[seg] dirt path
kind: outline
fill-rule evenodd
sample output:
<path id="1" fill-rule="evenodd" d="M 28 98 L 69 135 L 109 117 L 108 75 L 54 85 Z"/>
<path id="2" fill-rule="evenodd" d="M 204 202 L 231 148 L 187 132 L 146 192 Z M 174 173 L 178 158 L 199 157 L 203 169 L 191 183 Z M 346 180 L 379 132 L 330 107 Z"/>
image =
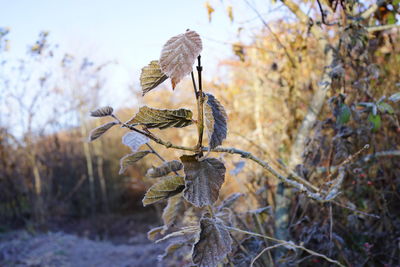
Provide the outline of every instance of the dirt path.
<path id="1" fill-rule="evenodd" d="M 24 231 L 18 231 L 0 237 L 0 266 L 7 266 L 64 267 L 89 267 L 94 266 L 109 267 L 160 267 L 163 265 L 157 261 L 157 255 L 162 254 L 163 247 L 148 241 L 144 233 L 140 233 L 133 237 L 128 245 L 115 245 L 109 242 L 99 241 L 95 241 L 69 234 L 61 233 L 62 232 L 32 235 Z"/>

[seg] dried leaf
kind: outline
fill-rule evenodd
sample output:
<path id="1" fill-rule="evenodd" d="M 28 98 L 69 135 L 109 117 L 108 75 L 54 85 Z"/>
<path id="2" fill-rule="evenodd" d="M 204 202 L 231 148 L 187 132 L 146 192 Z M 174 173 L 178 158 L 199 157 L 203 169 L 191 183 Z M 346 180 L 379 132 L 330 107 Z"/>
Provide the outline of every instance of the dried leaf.
<path id="1" fill-rule="evenodd" d="M 233 10 L 232 6 L 230 4 L 227 8 L 227 10 L 228 16 L 231 22 L 232 22 L 234 21 Z"/>
<path id="2" fill-rule="evenodd" d="M 183 164 L 179 161 L 175 160 L 167 162 L 166 162 L 162 164 L 162 165 L 158 167 L 149 168 L 146 174 L 147 177 L 155 178 L 164 176 L 170 173 L 171 172 L 175 172 L 180 170 L 183 168 Z"/>
<path id="3" fill-rule="evenodd" d="M 143 96 L 148 92 L 155 88 L 163 82 L 168 78 L 161 70 L 158 60 L 153 60 L 148 65 L 143 68 L 142 69 L 140 78 L 140 82 L 142 89 L 143 93 L 142 94 Z"/>
<path id="4" fill-rule="evenodd" d="M 114 121 L 112 121 L 98 127 L 92 130 L 89 135 L 89 140 L 92 141 L 93 141 L 101 136 L 113 126 L 118 124 L 118 122 Z"/>
<path id="5" fill-rule="evenodd" d="M 180 214 L 183 214 L 184 204 L 182 192 L 168 199 L 168 203 L 166 207 L 164 208 L 162 216 L 165 228 L 168 228 L 175 224 Z"/>
<path id="6" fill-rule="evenodd" d="M 212 19 L 212 14 L 215 10 L 210 4 L 208 1 L 205 3 L 205 8 L 206 6 L 208 17 L 210 23 Z"/>
<path id="7" fill-rule="evenodd" d="M 221 220 L 217 219 L 209 218 L 205 217 L 201 219 L 200 224 L 201 229 L 199 241 L 194 245 L 193 254 L 192 258 L 194 263 L 200 267 L 217 267 L 218 265 L 226 256 L 232 249 L 232 240 L 229 232 Z"/>
<path id="8" fill-rule="evenodd" d="M 127 132 L 122 138 L 122 143 L 127 146 L 131 148 L 132 152 L 136 152 L 141 146 L 149 142 L 150 139 L 147 137 L 139 133 L 135 132 Z"/>
<path id="9" fill-rule="evenodd" d="M 196 59 L 199 55 L 202 49 L 202 42 L 199 35 L 194 31 L 187 30 L 184 34 L 181 34 L 173 37 L 167 41 L 162 50 L 159 62 L 160 62 L 161 69 L 167 76 L 171 78 L 172 86 L 175 89 L 176 84 L 180 82 L 183 77 L 188 74 L 192 71 L 192 67 Z"/>
<path id="10" fill-rule="evenodd" d="M 126 123 L 129 124 L 138 125 L 136 124 L 144 125 L 148 128 L 156 128 L 163 129 L 173 127 L 182 128 L 180 127 L 185 127 L 193 123 L 192 119 L 193 113 L 189 110 L 185 109 L 171 110 L 164 110 L 152 108 L 145 106 L 140 108 L 138 113 L 131 119 Z"/>
<path id="11" fill-rule="evenodd" d="M 197 207 L 201 207 L 213 204 L 218 198 L 220 189 L 224 181 L 226 168 L 222 162 L 215 158 L 207 158 L 201 161 L 197 160 L 195 155 L 192 156 L 184 155 L 180 158 L 184 166 L 185 178 L 184 198 Z"/>
<path id="12" fill-rule="evenodd" d="M 120 169 L 119 174 L 121 175 L 126 171 L 127 167 L 142 159 L 144 157 L 150 153 L 152 152 L 150 151 L 141 151 L 137 152 L 130 154 L 127 155 L 120 159 Z"/>
<path id="13" fill-rule="evenodd" d="M 207 127 L 207 131 L 209 142 L 209 148 L 212 149 L 222 144 L 222 141 L 226 138 L 227 134 L 227 115 L 224 108 L 220 103 L 214 96 L 210 94 L 206 94 L 205 101 L 204 109 L 205 123 Z"/>
<path id="14" fill-rule="evenodd" d="M 95 110 L 90 112 L 90 115 L 94 117 L 103 117 L 111 115 L 113 112 L 113 108 L 109 106 L 104 106 L 106 107 L 99 108 Z"/>
<path id="15" fill-rule="evenodd" d="M 180 176 L 169 176 L 171 177 L 166 177 L 159 181 L 149 188 L 144 197 L 142 201 L 144 206 L 166 199 L 179 193 L 184 189 L 184 178 Z"/>
<path id="16" fill-rule="evenodd" d="M 181 228 L 180 230 L 169 234 L 160 239 L 159 239 L 154 243 L 158 243 L 166 241 L 180 242 L 184 242 L 193 238 L 194 237 L 196 237 L 199 233 L 200 230 L 198 225 L 194 226 L 190 226 Z"/>
<path id="17" fill-rule="evenodd" d="M 156 227 L 148 231 L 147 236 L 148 239 L 152 241 L 153 241 L 158 238 L 159 240 L 163 234 L 165 230 L 165 227 L 163 226 L 158 226 L 160 227 Z"/>

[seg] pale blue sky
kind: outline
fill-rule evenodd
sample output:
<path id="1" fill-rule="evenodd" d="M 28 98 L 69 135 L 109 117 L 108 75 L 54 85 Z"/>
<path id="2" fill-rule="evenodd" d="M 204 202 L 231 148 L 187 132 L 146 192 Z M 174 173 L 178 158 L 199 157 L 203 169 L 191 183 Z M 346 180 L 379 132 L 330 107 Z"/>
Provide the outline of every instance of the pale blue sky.
<path id="1" fill-rule="evenodd" d="M 132 106 L 132 98 L 126 97 L 129 92 L 128 85 L 133 85 L 139 90 L 138 82 L 141 68 L 146 65 L 152 60 L 158 59 L 163 45 L 170 37 L 182 33 L 188 28 L 197 31 L 203 39 L 203 45 L 202 60 L 206 77 L 214 77 L 221 69 L 217 67 L 219 61 L 228 57 L 232 56 L 230 44 L 238 40 L 247 41 L 252 34 L 257 33 L 262 24 L 251 9 L 246 6 L 243 0 L 208 0 L 215 10 L 211 24 L 209 23 L 204 0 L 76 0 L 0 0 L 1 14 L 0 27 L 10 27 L 10 33 L 7 37 L 10 41 L 10 54 L 17 58 L 25 55 L 28 46 L 36 40 L 40 31 L 50 31 L 49 40 L 52 44 L 59 44 L 58 52 L 62 54 L 66 52 L 79 57 L 87 56 L 98 63 L 110 60 L 117 60 L 119 64 L 112 67 L 107 74 L 108 83 L 106 93 L 101 101 L 103 105 L 111 105 L 117 108 L 128 105 Z M 271 5 L 267 0 L 249 0 L 261 13 L 266 14 L 264 19 L 269 20 L 274 13 L 267 13 L 278 5 Z M 226 11 L 229 5 L 233 5 L 234 23 L 230 21 Z M 240 26 L 246 28 L 238 38 L 237 31 Z"/>

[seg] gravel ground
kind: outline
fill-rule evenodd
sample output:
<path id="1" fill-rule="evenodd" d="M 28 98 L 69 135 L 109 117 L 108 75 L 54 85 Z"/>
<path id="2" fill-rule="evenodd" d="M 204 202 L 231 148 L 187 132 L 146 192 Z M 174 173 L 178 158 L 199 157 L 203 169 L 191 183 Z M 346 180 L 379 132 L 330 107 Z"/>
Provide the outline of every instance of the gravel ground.
<path id="1" fill-rule="evenodd" d="M 157 261 L 157 255 L 162 254 L 164 245 L 155 244 L 147 240 L 145 233 L 138 233 L 130 239 L 129 244 L 116 245 L 105 241 L 95 241 L 73 235 L 60 232 L 54 232 L 32 235 L 25 231 L 17 231 L 19 232 L 8 233 L 0 236 L 0 266 L 5 267 L 11 266 L 60 267 L 88 267 L 92 266 L 101 267 L 140 267 L 161 267 L 163 264 Z"/>

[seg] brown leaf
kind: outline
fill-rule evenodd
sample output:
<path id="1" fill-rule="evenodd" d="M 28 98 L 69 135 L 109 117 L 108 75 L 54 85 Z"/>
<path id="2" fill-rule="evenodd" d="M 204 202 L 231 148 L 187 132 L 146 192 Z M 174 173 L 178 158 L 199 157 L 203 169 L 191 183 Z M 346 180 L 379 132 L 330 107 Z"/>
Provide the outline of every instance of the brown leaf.
<path id="1" fill-rule="evenodd" d="M 183 197 L 182 193 L 181 193 L 169 198 L 167 206 L 164 208 L 162 216 L 165 228 L 169 229 L 168 228 L 175 224 L 179 216 L 183 213 L 184 205 Z"/>
<path id="2" fill-rule="evenodd" d="M 92 141 L 93 141 L 101 136 L 113 126 L 118 124 L 118 122 L 114 121 L 112 121 L 98 127 L 92 130 L 89 135 L 89 140 Z"/>
<path id="3" fill-rule="evenodd" d="M 204 109 L 205 123 L 207 127 L 207 131 L 209 142 L 209 148 L 212 149 L 222 144 L 222 141 L 226 138 L 227 134 L 227 115 L 224 108 L 218 100 L 211 94 L 206 94 L 205 101 Z"/>
<path id="4" fill-rule="evenodd" d="M 152 229 L 147 232 L 147 238 L 152 241 L 153 241 L 158 238 L 158 239 L 161 238 L 164 233 L 165 229 L 165 227 L 164 226 L 160 226 Z"/>
<path id="5" fill-rule="evenodd" d="M 113 108 L 109 106 L 104 106 L 106 107 L 99 108 L 95 110 L 90 112 L 90 115 L 93 117 L 103 117 L 111 115 L 113 112 Z"/>
<path id="6" fill-rule="evenodd" d="M 140 79 L 140 83 L 142 88 L 143 94 L 142 92 L 143 97 L 145 94 L 153 89 L 159 85 L 163 82 L 168 78 L 161 70 L 158 60 L 152 60 L 146 67 L 142 68 Z"/>
<path id="7" fill-rule="evenodd" d="M 195 155 L 192 156 L 184 155 L 180 157 L 180 158 L 184 166 L 185 178 L 184 198 L 197 207 L 201 207 L 213 204 L 218 198 L 220 189 L 224 181 L 226 168 L 222 162 L 215 158 L 207 158 L 201 161 L 197 160 Z"/>
<path id="8" fill-rule="evenodd" d="M 180 176 L 172 176 L 168 177 L 164 177 L 162 180 L 159 181 L 149 188 L 145 195 L 145 196 L 142 201 L 144 206 L 166 199 L 179 193 L 184 189 L 184 178 Z"/>
<path id="9" fill-rule="evenodd" d="M 119 173 L 120 175 L 124 173 L 128 167 L 129 166 L 140 160 L 151 152 L 152 151 L 141 151 L 137 152 L 130 154 L 127 155 L 120 159 L 120 169 Z"/>
<path id="10" fill-rule="evenodd" d="M 182 163 L 180 161 L 175 160 L 167 162 L 166 162 L 162 164 L 162 165 L 158 167 L 149 168 L 146 174 L 147 177 L 155 178 L 164 176 L 170 173 L 171 172 L 175 172 L 181 170 L 183 167 Z"/>
<path id="11" fill-rule="evenodd" d="M 200 222 L 201 231 L 200 234 L 200 238 L 194 246 L 192 258 L 195 264 L 200 267 L 217 267 L 218 265 L 226 256 L 232 249 L 232 240 L 229 232 L 225 226 L 222 221 L 217 218 L 211 218 L 203 217 Z"/>
<path id="12" fill-rule="evenodd" d="M 125 123 L 135 125 L 144 125 L 148 128 L 156 128 L 163 129 L 173 127 L 179 128 L 187 126 L 193 123 L 192 119 L 193 113 L 189 110 L 185 109 L 171 110 L 164 110 L 152 108 L 145 106 L 140 108 L 138 113 L 131 119 Z"/>
<path id="13" fill-rule="evenodd" d="M 173 37 L 167 41 L 162 50 L 159 62 L 160 62 L 161 69 L 167 76 L 171 78 L 172 86 L 175 89 L 176 84 L 180 82 L 183 77 L 188 74 L 192 71 L 192 67 L 196 59 L 199 55 L 202 49 L 202 42 L 199 35 L 194 31 L 189 30 L 182 34 Z"/>

